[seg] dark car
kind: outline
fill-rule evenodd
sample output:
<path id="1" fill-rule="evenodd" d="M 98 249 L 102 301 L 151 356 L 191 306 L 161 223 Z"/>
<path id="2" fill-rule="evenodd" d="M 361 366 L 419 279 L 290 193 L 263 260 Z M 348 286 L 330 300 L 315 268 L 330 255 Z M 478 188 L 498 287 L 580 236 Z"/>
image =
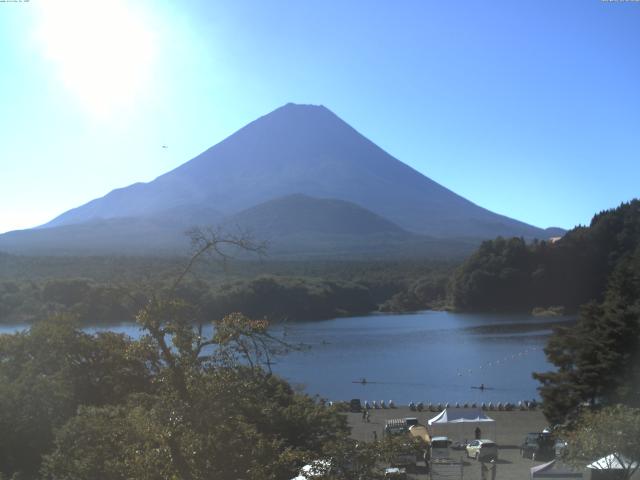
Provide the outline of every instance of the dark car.
<path id="1" fill-rule="evenodd" d="M 352 399 L 350 402 L 350 411 L 353 412 L 360 412 L 362 411 L 362 407 L 361 400 L 359 399 Z"/>
<path id="2" fill-rule="evenodd" d="M 528 434 L 520 448 L 520 453 L 523 458 L 534 458 L 538 460 L 549 458 L 553 458 L 555 455 L 555 440 L 550 432 L 534 432 Z"/>

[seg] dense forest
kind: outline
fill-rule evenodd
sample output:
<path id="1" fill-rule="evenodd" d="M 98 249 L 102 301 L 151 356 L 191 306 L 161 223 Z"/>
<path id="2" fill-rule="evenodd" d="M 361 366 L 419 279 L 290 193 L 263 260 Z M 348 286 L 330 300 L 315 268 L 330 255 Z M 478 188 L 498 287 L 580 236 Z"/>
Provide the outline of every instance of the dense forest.
<path id="1" fill-rule="evenodd" d="M 545 350 L 549 360 L 557 367 L 556 371 L 533 374 L 541 383 L 540 393 L 544 401 L 544 414 L 553 422 L 561 423 L 574 418 L 582 404 L 594 406 L 622 404 L 640 408 L 640 245 L 632 251 L 620 257 L 613 272 L 609 277 L 602 302 L 590 302 L 582 307 L 576 325 L 572 327 L 557 327 Z"/>
<path id="2" fill-rule="evenodd" d="M 273 322 L 309 320 L 361 314 L 377 310 L 418 310 L 443 302 L 447 280 L 456 263 L 424 260 L 415 262 L 392 261 L 364 262 L 326 261 L 233 261 L 225 268 L 209 261 L 199 262 L 173 294 L 199 306 L 201 317 L 211 320 L 239 310 L 254 318 L 265 318 Z M 134 321 L 138 311 L 158 292 L 167 292 L 185 264 L 186 258 L 103 257 L 24 257 L 0 254 L 0 323 L 30 323 L 55 314 L 69 313 L 78 318 L 82 325 Z"/>
<path id="3" fill-rule="evenodd" d="M 602 301 L 611 274 L 624 263 L 640 244 L 640 201 L 634 200 L 615 209 L 596 214 L 588 227 L 578 226 L 555 242 L 539 241 L 527 244 L 524 240 L 517 238 L 506 239 L 502 238 L 484 242 L 477 251 L 458 268 L 452 278 L 448 293 L 451 306 L 457 310 L 470 311 L 530 311 L 538 306 L 543 308 L 561 306 L 568 312 L 575 312 L 582 305 L 589 301 Z"/>

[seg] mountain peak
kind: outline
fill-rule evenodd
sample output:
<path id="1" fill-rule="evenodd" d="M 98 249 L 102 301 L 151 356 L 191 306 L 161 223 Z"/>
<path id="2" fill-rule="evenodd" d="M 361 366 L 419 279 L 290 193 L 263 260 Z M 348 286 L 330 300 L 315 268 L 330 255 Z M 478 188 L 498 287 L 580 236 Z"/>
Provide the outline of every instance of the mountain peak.
<path id="1" fill-rule="evenodd" d="M 224 216 L 230 216 L 273 199 L 301 192 L 309 197 L 346 201 L 368 210 L 407 231 L 438 237 L 492 238 L 498 235 L 547 238 L 543 230 L 485 210 L 433 181 L 384 151 L 324 106 L 288 103 L 252 122 L 188 162 L 146 184 L 137 184 L 118 190 L 61 215 L 45 226 L 80 224 L 92 219 L 135 218 L 155 218 L 167 211 L 195 209 L 214 210 Z"/>
<path id="2" fill-rule="evenodd" d="M 275 110 L 287 110 L 310 111 L 308 112 L 317 111 L 331 111 L 323 105 L 307 104 L 301 104 L 289 102 Z"/>
<path id="3" fill-rule="evenodd" d="M 321 120 L 343 123 L 339 117 L 323 105 L 305 104 L 299 104 L 290 102 L 282 106 L 259 118 L 255 121 L 249 124 L 250 125 L 267 121 L 282 121 L 295 124 L 299 122 L 306 124 L 308 122 L 323 121 Z"/>

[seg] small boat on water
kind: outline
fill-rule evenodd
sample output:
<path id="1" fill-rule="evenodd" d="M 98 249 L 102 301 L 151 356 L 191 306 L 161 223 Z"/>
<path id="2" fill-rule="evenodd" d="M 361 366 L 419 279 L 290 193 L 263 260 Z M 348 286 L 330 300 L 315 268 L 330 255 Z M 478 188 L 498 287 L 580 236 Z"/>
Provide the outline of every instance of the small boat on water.
<path id="1" fill-rule="evenodd" d="M 381 382 L 370 381 L 363 377 L 362 379 L 352 381 L 352 383 L 356 384 L 360 384 L 364 385 L 369 384 L 376 384 Z"/>
<path id="2" fill-rule="evenodd" d="M 486 390 L 492 390 L 495 388 L 484 386 L 486 385 L 482 384 L 479 386 L 471 386 L 471 389 Z"/>

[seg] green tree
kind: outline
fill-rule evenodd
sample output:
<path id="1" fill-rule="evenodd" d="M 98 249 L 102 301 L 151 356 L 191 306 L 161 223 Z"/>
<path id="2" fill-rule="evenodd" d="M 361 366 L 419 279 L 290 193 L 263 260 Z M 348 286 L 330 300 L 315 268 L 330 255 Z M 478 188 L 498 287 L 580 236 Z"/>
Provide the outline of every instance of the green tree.
<path id="1" fill-rule="evenodd" d="M 278 479 L 291 477 L 304 458 L 322 458 L 328 445 L 343 442 L 348 432 L 345 418 L 332 409 L 318 405 L 307 396 L 295 393 L 288 384 L 261 367 L 268 364 L 273 349 L 269 345 L 281 343 L 269 335 L 266 322 L 250 320 L 239 314 L 231 315 L 217 322 L 214 335 L 205 339 L 201 330 L 186 322 L 190 309 L 181 304 L 159 302 L 140 314 L 140 323 L 148 329 L 149 335 L 144 341 L 155 348 L 157 372 L 153 380 L 158 389 L 152 394 L 130 396 L 125 405 L 84 408 L 57 433 L 54 451 L 45 457 L 43 471 L 47 479 L 111 478 L 146 478 L 207 479 L 214 475 L 222 479 Z M 169 314 L 172 320 L 157 321 Z"/>
<path id="2" fill-rule="evenodd" d="M 53 450 L 45 458 L 42 471 L 44 478 L 55 479 L 105 478 L 109 479 L 152 478 L 195 480 L 215 478 L 223 479 L 272 480 L 292 477 L 306 458 L 325 458 L 329 446 L 345 442 L 348 431 L 345 418 L 333 409 L 319 405 L 307 396 L 295 393 L 287 383 L 271 374 L 269 366 L 273 355 L 289 347 L 270 334 L 266 320 L 252 320 L 241 314 L 232 314 L 214 322 L 214 332 L 209 336 L 204 336 L 199 307 L 171 295 L 177 288 L 171 288 L 168 296 L 153 298 L 138 316 L 138 322 L 146 333 L 139 342 L 149 354 L 145 362 L 151 373 L 152 391 L 129 395 L 123 403 L 82 408 L 57 432 Z M 208 236 L 198 247 L 197 256 L 209 249 L 219 252 L 221 239 Z M 173 285 L 178 287 L 188 270 Z"/>
<path id="3" fill-rule="evenodd" d="M 516 238 L 508 239 L 500 238 L 484 242 L 456 271 L 452 278 L 449 290 L 449 301 L 456 309 L 476 311 L 530 311 L 535 307 L 565 306 L 567 311 L 576 312 L 581 305 L 591 301 L 602 302 L 611 275 L 640 244 L 640 200 L 621 204 L 618 208 L 595 215 L 588 227 L 579 226 L 568 232 L 557 242 L 536 241 L 528 243 Z"/>
<path id="4" fill-rule="evenodd" d="M 622 467 L 620 480 L 629 480 L 640 466 L 640 414 L 640 409 L 619 405 L 613 405 L 598 411 L 584 411 L 580 416 L 574 428 L 567 432 L 568 449 L 567 454 L 569 461 L 581 467 L 603 458 L 607 458 L 603 470 L 615 463 Z"/>
<path id="5" fill-rule="evenodd" d="M 75 321 L 67 317 L 56 317 L 36 324 L 28 331 L 15 334 L 0 336 L 0 425 L 3 433 L 0 437 L 0 471 L 9 474 L 17 472 L 33 475 L 38 470 L 41 457 L 51 446 L 55 429 L 60 427 L 73 416 L 80 405 L 103 405 L 120 403 L 132 392 L 151 390 L 150 374 L 144 361 L 148 356 L 140 344 L 127 340 L 124 336 L 112 333 L 89 335 L 77 329 Z"/>
<path id="6" fill-rule="evenodd" d="M 556 371 L 533 374 L 541 383 L 540 392 L 544 402 L 544 413 L 552 423 L 561 423 L 577 409 L 582 402 L 607 405 L 622 402 L 629 405 L 638 405 L 640 396 L 637 380 L 640 376 L 640 246 L 633 254 L 625 256 L 611 276 L 604 303 L 600 304 L 592 303 L 583 308 L 576 326 L 556 329 L 545 350 L 550 361 L 557 367 Z"/>

